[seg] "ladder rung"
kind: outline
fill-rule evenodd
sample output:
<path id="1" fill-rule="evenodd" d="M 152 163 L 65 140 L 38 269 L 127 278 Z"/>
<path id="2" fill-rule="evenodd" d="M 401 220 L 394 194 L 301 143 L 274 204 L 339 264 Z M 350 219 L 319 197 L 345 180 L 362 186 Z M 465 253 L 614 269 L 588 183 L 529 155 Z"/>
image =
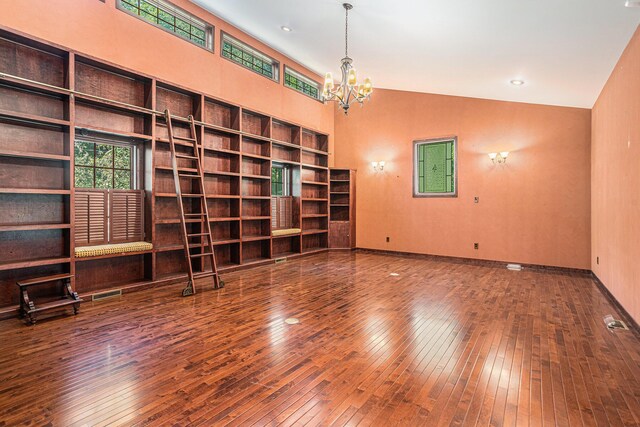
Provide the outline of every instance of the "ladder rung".
<path id="1" fill-rule="evenodd" d="M 202 177 L 200 175 L 188 174 L 180 173 L 178 174 L 180 177 L 195 178 L 193 179 L 200 178 Z"/>
<path id="2" fill-rule="evenodd" d="M 199 278 L 216 276 L 218 274 L 214 272 L 203 272 L 201 273 L 197 273 L 193 274 L 194 279 L 195 278 Z"/>
<path id="3" fill-rule="evenodd" d="M 190 257 L 201 257 L 213 255 L 213 253 L 209 252 L 204 252 L 206 253 L 194 254 L 190 254 Z"/>
<path id="4" fill-rule="evenodd" d="M 190 159 L 194 160 L 198 160 L 198 157 L 194 156 L 183 155 L 181 154 L 176 154 L 175 156 L 178 158 Z"/>
<path id="5" fill-rule="evenodd" d="M 195 168 L 182 168 L 178 167 L 177 170 L 180 172 L 193 172 L 197 173 L 197 169 Z"/>
<path id="6" fill-rule="evenodd" d="M 188 237 L 205 236 L 209 236 L 209 234 L 207 233 L 196 233 L 194 234 L 187 234 Z"/>
<path id="7" fill-rule="evenodd" d="M 174 139 L 177 139 L 186 141 L 190 141 L 194 142 L 197 140 L 193 138 L 192 138 L 177 136 L 173 136 Z"/>
<path id="8" fill-rule="evenodd" d="M 200 217 L 205 215 L 205 213 L 186 213 L 184 214 L 185 218 L 187 216 L 193 217 L 196 216 L 200 216 Z"/>
<path id="9" fill-rule="evenodd" d="M 201 198 L 205 196 L 203 194 L 187 193 L 183 193 L 182 192 L 181 197 L 199 197 Z"/>

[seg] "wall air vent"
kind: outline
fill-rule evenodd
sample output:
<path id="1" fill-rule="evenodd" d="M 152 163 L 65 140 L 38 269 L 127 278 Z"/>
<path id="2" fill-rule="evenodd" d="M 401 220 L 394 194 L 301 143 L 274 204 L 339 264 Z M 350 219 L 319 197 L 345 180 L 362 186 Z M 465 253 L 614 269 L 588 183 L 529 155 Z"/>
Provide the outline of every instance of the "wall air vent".
<path id="1" fill-rule="evenodd" d="M 514 271 L 520 271 L 522 270 L 522 266 L 519 264 L 507 264 L 506 268 L 509 270 Z"/>
<path id="2" fill-rule="evenodd" d="M 105 292 L 100 293 L 96 293 L 92 295 L 92 301 L 98 301 L 113 297 L 120 296 L 122 295 L 122 290 L 120 289 L 116 289 L 118 290 L 113 290 Z"/>

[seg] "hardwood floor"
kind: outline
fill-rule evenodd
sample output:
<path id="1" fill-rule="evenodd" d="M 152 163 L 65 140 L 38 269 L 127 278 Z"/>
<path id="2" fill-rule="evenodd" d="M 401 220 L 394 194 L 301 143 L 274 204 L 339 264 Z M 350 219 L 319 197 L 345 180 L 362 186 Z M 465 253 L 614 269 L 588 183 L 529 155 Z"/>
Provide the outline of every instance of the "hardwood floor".
<path id="1" fill-rule="evenodd" d="M 80 315 L 40 321 L 35 327 L 24 326 L 16 319 L 0 322 L 0 426 L 22 425 L 305 425 L 577 425 L 624 426 L 640 425 L 640 339 L 631 331 L 608 332 L 602 316 L 616 312 L 588 275 L 526 270 L 520 272 L 439 260 L 406 258 L 378 253 L 322 253 L 289 262 L 224 275 L 226 289 L 179 298 L 182 285 L 144 291 L 97 303 L 83 303 Z M 298 317 L 300 324 L 287 325 L 284 319 Z"/>

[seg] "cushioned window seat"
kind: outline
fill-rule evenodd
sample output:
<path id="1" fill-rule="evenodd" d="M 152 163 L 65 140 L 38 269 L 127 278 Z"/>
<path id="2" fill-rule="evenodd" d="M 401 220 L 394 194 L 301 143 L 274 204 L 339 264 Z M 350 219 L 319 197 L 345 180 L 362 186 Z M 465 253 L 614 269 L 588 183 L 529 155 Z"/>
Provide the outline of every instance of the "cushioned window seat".
<path id="1" fill-rule="evenodd" d="M 133 252 L 143 252 L 153 250 L 153 245 L 148 242 L 133 242 L 129 243 L 125 243 L 91 246 L 75 247 L 75 258 L 95 257 L 107 255 L 119 254 Z"/>
<path id="2" fill-rule="evenodd" d="M 300 228 L 289 228 L 291 229 L 286 229 L 272 230 L 272 236 L 274 237 L 283 236 L 302 233 Z"/>

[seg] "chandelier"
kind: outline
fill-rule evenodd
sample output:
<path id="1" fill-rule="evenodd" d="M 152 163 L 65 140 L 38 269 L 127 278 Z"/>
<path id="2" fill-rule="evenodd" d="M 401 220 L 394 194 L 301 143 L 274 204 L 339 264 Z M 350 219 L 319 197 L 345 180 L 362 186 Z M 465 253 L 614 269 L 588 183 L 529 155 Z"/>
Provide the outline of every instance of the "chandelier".
<path id="1" fill-rule="evenodd" d="M 367 78 L 359 85 L 357 81 L 356 71 L 352 64 L 352 59 L 348 55 L 348 12 L 354 7 L 348 3 L 344 3 L 343 6 L 345 10 L 345 56 L 341 61 L 341 69 L 342 79 L 339 85 L 335 86 L 331 72 L 326 74 L 323 93 L 323 100 L 336 101 L 343 110 L 347 114 L 350 107 L 353 102 L 361 104 L 370 97 L 373 90 L 371 79 Z"/>

